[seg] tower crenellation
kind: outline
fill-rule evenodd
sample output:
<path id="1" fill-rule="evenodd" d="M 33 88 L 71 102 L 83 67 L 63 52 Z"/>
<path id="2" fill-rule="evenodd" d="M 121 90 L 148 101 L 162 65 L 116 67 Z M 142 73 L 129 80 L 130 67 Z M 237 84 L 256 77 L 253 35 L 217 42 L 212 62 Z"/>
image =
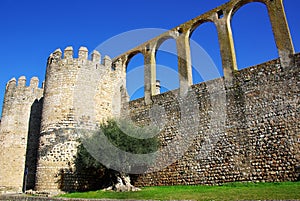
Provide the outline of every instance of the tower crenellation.
<path id="1" fill-rule="evenodd" d="M 39 78 L 37 77 L 32 77 L 30 80 L 29 86 L 26 86 L 26 84 L 27 80 L 25 76 L 20 76 L 17 81 L 15 77 L 14 77 L 7 82 L 6 87 L 6 93 L 10 91 L 15 90 L 22 88 L 29 89 L 29 88 L 38 89 L 43 89 L 43 84 L 41 88 L 39 88 Z"/>
<path id="2" fill-rule="evenodd" d="M 101 63 L 101 55 L 98 51 L 94 50 L 91 55 L 91 59 L 92 61 L 97 63 Z"/>
<path id="3" fill-rule="evenodd" d="M 23 175 L 26 161 L 26 165 L 30 166 L 30 171 L 31 173 L 30 178 L 34 176 L 34 166 L 32 161 L 36 160 L 36 149 L 29 149 L 37 146 L 36 140 L 38 140 L 41 112 L 41 106 L 42 102 L 41 99 L 43 95 L 43 89 L 38 87 L 39 83 L 39 79 L 36 77 L 31 78 L 29 86 L 26 86 L 26 76 L 20 76 L 17 82 L 16 78 L 13 78 L 7 82 L 5 95 L 3 105 L 1 124 L 0 131 L 1 136 L 0 141 L 0 186 L 6 186 L 16 192 L 21 192 L 23 184 Z M 32 181 L 29 186 L 35 185 Z"/>
<path id="4" fill-rule="evenodd" d="M 59 49 L 55 50 L 49 57 L 46 74 L 44 93 L 44 100 L 42 112 L 41 129 L 41 134 L 39 150 L 40 156 L 38 160 L 36 190 L 54 189 L 58 189 L 55 176 L 63 169 L 68 169 L 70 162 L 72 165 L 73 155 L 76 152 L 78 136 L 78 128 L 91 129 L 95 129 L 97 125 L 105 119 L 112 117 L 115 113 L 113 110 L 113 101 L 116 96 L 120 96 L 120 89 L 116 90 L 113 88 L 118 87 L 118 85 L 125 76 L 120 74 L 120 72 L 112 70 L 112 59 L 108 56 L 104 56 L 102 64 L 101 61 L 101 54 L 95 50 L 91 53 L 91 59 L 88 58 L 89 52 L 86 47 L 80 47 L 78 51 L 78 58 L 75 58 L 73 48 L 69 46 L 65 48 L 63 52 Z M 53 155 L 56 149 L 62 150 L 61 152 Z M 58 144 L 57 138 L 62 139 Z"/>
<path id="5" fill-rule="evenodd" d="M 103 62 L 101 65 L 101 54 L 95 50 L 91 53 L 91 59 L 88 59 L 89 50 L 85 47 L 80 47 L 78 51 L 78 58 L 73 57 L 74 54 L 73 47 L 69 46 L 64 49 L 63 54 L 60 49 L 56 49 L 49 57 L 46 75 L 45 86 L 45 98 L 47 99 L 44 104 L 44 117 L 42 123 L 42 131 L 46 130 L 51 127 L 55 128 L 58 121 L 63 119 L 71 109 L 82 113 L 84 106 L 77 103 L 81 97 L 77 97 L 77 94 L 86 91 L 90 92 L 86 96 L 93 100 L 97 95 L 97 93 L 103 93 L 96 90 L 105 83 L 111 83 L 112 78 L 116 79 L 118 72 L 112 71 L 112 59 L 108 56 L 103 57 Z M 92 119 L 96 118 L 94 114 L 88 114 Z M 80 119 L 79 114 L 74 118 L 78 121 Z M 58 108 L 55 110 L 52 108 Z M 97 108 L 93 109 L 97 111 Z M 99 119 L 95 121 L 99 121 Z"/>
<path id="6" fill-rule="evenodd" d="M 82 97 L 77 97 L 77 94 L 87 91 L 86 96 L 95 101 L 92 114 L 81 114 L 81 116 L 87 115 L 96 122 L 100 122 L 101 121 L 100 117 L 96 117 L 101 104 L 99 104 L 101 94 L 112 93 L 112 88 L 118 79 L 124 79 L 125 75 L 120 75 L 125 72 L 114 71 L 112 68 L 113 63 L 111 58 L 106 55 L 101 62 L 101 54 L 96 50 L 92 51 L 90 59 L 89 58 L 89 50 L 85 47 L 80 47 L 78 51 L 78 58 L 74 58 L 74 54 L 73 47 L 67 46 L 62 53 L 61 49 L 56 49 L 49 57 L 48 61 L 45 84 L 45 98 L 47 99 L 44 104 L 44 117 L 42 123 L 42 131 L 54 126 L 57 124 L 58 119 L 63 119 L 63 117 L 67 115 L 68 111 L 75 110 L 75 118 L 77 121 L 81 118 L 76 113 L 85 113 L 81 108 L 86 108 L 83 105 L 77 104 Z M 53 111 L 53 107 L 58 109 Z"/>
<path id="7" fill-rule="evenodd" d="M 112 64 L 112 60 L 109 56 L 105 55 L 102 61 L 101 59 L 101 55 L 97 50 L 93 50 L 90 54 L 90 60 L 89 57 L 89 50 L 85 47 L 81 46 L 78 51 L 78 58 L 74 57 L 74 52 L 73 47 L 69 46 L 65 48 L 63 52 L 60 48 L 56 49 L 53 53 L 51 53 L 48 60 L 48 64 L 60 62 L 65 64 L 66 65 L 61 65 L 61 67 L 65 66 L 69 67 L 74 66 L 76 66 L 76 64 L 80 64 L 84 63 L 85 65 L 80 67 L 90 66 L 91 68 L 91 63 L 95 65 L 96 69 L 100 66 L 94 64 L 101 64 L 104 66 L 111 66 Z M 74 65 L 69 65 L 72 64 Z M 48 66 L 51 67 L 53 66 Z"/>
<path id="8" fill-rule="evenodd" d="M 87 60 L 88 58 L 88 49 L 85 47 L 80 47 L 78 54 L 78 59 L 83 60 Z"/>
<path id="9" fill-rule="evenodd" d="M 61 59 L 62 55 L 62 53 L 61 49 L 57 48 L 59 49 L 57 49 L 49 56 L 52 57 L 54 58 L 52 59 L 57 59 L 55 60 L 60 59 Z"/>
<path id="10" fill-rule="evenodd" d="M 6 91 L 9 91 L 16 86 L 17 82 L 15 77 L 13 78 L 7 82 L 6 87 Z"/>
<path id="11" fill-rule="evenodd" d="M 26 85 L 26 77 L 25 76 L 21 76 L 20 78 L 19 76 L 18 82 L 18 86 L 21 87 L 25 87 Z"/>
<path id="12" fill-rule="evenodd" d="M 28 95 L 28 92 L 30 92 L 30 89 L 38 89 L 42 90 L 43 88 L 43 84 L 42 87 L 39 87 L 39 78 L 37 77 L 33 77 L 31 78 L 28 86 L 26 84 L 27 80 L 25 76 L 20 76 L 17 81 L 15 77 L 14 77 L 7 82 L 6 87 L 6 93 L 12 92 L 16 94 L 20 94 L 24 93 L 24 94 Z M 17 91 L 21 89 L 23 90 L 21 91 Z M 24 90 L 25 88 L 25 92 Z"/>
<path id="13" fill-rule="evenodd" d="M 28 85 L 32 88 L 37 89 L 39 85 L 39 81 L 38 77 L 32 77 L 30 81 L 30 85 Z"/>
<path id="14" fill-rule="evenodd" d="M 64 51 L 64 59 L 73 59 L 73 53 L 74 55 L 73 48 L 74 47 L 68 46 L 70 47 L 66 47 Z"/>
<path id="15" fill-rule="evenodd" d="M 103 65 L 106 67 L 111 67 L 112 65 L 112 59 L 108 56 L 106 55 L 103 59 Z"/>
<path id="16" fill-rule="evenodd" d="M 40 89 L 38 77 L 32 77 L 27 85 L 25 76 L 13 78 L 7 82 L 0 125 L 0 191 L 22 192 L 22 187 L 44 192 L 87 190 L 98 180 L 87 172 L 78 173 L 74 162 L 80 137 L 82 130 L 99 129 L 99 124 L 112 117 L 125 117 L 142 126 L 158 126 L 161 146 L 156 154 L 158 158 L 140 164 L 128 164 L 130 168 L 148 170 L 145 174 L 136 177 L 134 185 L 196 185 L 201 184 L 218 185 L 227 182 L 255 182 L 294 181 L 299 180 L 300 163 L 299 104 L 299 84 L 300 55 L 295 53 L 282 0 L 259 0 L 267 8 L 275 42 L 278 50 L 279 59 L 238 71 L 237 66 L 235 47 L 230 20 L 239 9 L 254 0 L 231 0 L 227 3 L 174 28 L 112 59 L 108 56 L 103 56 L 96 50 L 89 52 L 88 48 L 80 47 L 77 51 L 71 46 L 56 50 L 50 54 L 47 62 L 45 81 Z M 217 33 L 224 77 L 193 85 L 193 66 L 190 37 L 194 30 L 208 21 L 214 23 Z M 160 94 L 160 84 L 157 78 L 157 49 L 170 38 L 176 42 L 179 89 Z M 144 97 L 130 102 L 126 86 L 126 70 L 132 58 L 141 53 L 144 58 Z M 169 165 L 164 162 L 171 162 L 169 156 L 180 156 Z M 159 166 L 147 169 L 149 162 Z M 150 170 L 160 170 L 151 174 Z M 163 78 L 170 78 L 166 73 Z"/>

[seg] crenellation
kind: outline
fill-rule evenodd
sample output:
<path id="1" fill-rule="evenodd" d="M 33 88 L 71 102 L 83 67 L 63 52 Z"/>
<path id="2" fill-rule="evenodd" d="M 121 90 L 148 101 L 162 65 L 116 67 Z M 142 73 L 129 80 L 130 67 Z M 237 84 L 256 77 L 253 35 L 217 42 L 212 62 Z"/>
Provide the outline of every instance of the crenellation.
<path id="1" fill-rule="evenodd" d="M 105 55 L 103 59 L 103 65 L 107 68 L 111 68 L 112 66 L 112 60 L 109 56 Z"/>
<path id="2" fill-rule="evenodd" d="M 109 76 L 102 76 L 109 72 L 105 71 L 111 63 L 106 63 L 106 69 L 100 62 L 101 54 L 97 51 L 93 51 L 91 60 L 87 60 L 88 56 L 88 49 L 85 47 L 80 47 L 78 55 L 79 58 L 72 58 L 67 54 L 71 55 L 72 47 L 65 48 L 64 58 L 56 61 L 57 62 L 50 62 L 47 67 L 47 71 L 45 83 L 45 98 L 46 98 L 43 118 L 42 122 L 42 131 L 46 131 L 48 127 L 51 127 L 57 124 L 68 112 L 70 108 L 74 108 L 74 104 L 77 104 L 81 106 L 75 107 L 76 114 L 83 110 L 80 101 L 76 103 L 77 97 L 73 97 L 83 91 L 91 94 L 86 94 L 86 97 L 90 97 L 90 101 L 94 99 L 91 92 L 95 91 L 101 84 L 101 80 L 107 77 L 109 80 Z M 97 82 L 91 82 L 91 78 L 100 80 Z M 77 120 L 81 118 L 75 115 Z M 57 108 L 54 112 L 53 108 Z M 112 60 L 108 57 L 107 57 L 110 61 Z M 56 51 L 60 54 L 60 51 Z M 51 76 L 55 74 L 55 77 Z"/>
<path id="3" fill-rule="evenodd" d="M 66 47 L 64 51 L 64 56 L 62 53 L 61 49 L 57 49 L 52 53 L 50 55 L 48 60 L 48 64 L 51 69 L 53 67 L 54 67 L 58 69 L 63 68 L 74 68 L 74 70 L 77 68 L 91 68 L 91 65 L 93 69 L 102 69 L 100 66 L 105 64 L 101 64 L 101 54 L 96 50 L 94 50 L 91 54 L 91 59 L 88 59 L 88 56 L 89 52 L 87 48 L 83 46 L 79 48 L 78 53 L 78 58 L 74 58 L 73 56 L 74 54 L 73 47 L 69 46 L 70 47 Z M 58 65 L 49 65 L 52 63 L 56 63 Z M 107 63 L 108 67 L 109 63 Z M 111 60 L 110 57 L 109 60 Z"/>
<path id="4" fill-rule="evenodd" d="M 73 48 L 68 47 L 65 49 L 63 59 L 58 59 L 53 62 L 49 62 L 47 68 L 44 93 L 44 99 L 42 111 L 41 132 L 39 151 L 40 155 L 46 155 L 55 150 L 52 150 L 56 145 L 57 140 L 63 136 L 61 144 L 71 144 L 79 138 L 76 133 L 76 129 L 90 129 L 95 128 L 96 124 L 113 115 L 112 104 L 115 93 L 114 89 L 116 84 L 120 83 L 124 76 L 120 76 L 118 72 L 111 72 L 112 59 L 106 55 L 103 60 L 103 64 L 100 63 L 101 57 L 99 51 L 92 51 L 91 60 L 88 60 L 88 49 L 85 47 L 80 47 L 78 54 L 78 58 L 73 58 Z M 67 169 L 69 164 L 73 164 L 73 157 L 76 152 L 76 146 L 65 149 L 71 150 L 71 157 L 65 158 L 59 153 L 57 157 L 64 160 L 48 160 L 47 157 L 39 157 L 37 168 L 38 166 L 36 190 L 44 190 L 51 188 L 57 189 L 57 182 L 55 178 L 50 178 L 46 180 L 44 175 L 52 175 L 59 174 L 59 170 L 57 166 Z"/>
<path id="5" fill-rule="evenodd" d="M 8 81 L 6 86 L 6 90 L 9 90 L 15 87 L 16 87 L 17 82 L 15 77 L 12 78 L 12 79 Z"/>
<path id="6" fill-rule="evenodd" d="M 34 89 L 38 88 L 39 82 L 39 81 L 38 77 L 32 77 L 30 81 L 30 87 L 34 88 Z"/>
<path id="7" fill-rule="evenodd" d="M 52 57 L 56 60 L 63 58 L 62 57 L 62 52 L 60 48 L 56 49 L 52 54 Z"/>
<path id="8" fill-rule="evenodd" d="M 0 192 L 3 187 L 16 192 L 22 191 L 25 166 L 28 167 L 28 187 L 40 191 L 63 191 L 86 190 L 88 173 L 78 177 L 74 173 L 74 161 L 81 129 L 91 130 L 96 128 L 100 123 L 111 117 L 124 117 L 129 118 L 138 125 L 165 124 L 159 134 L 163 148 L 180 139 L 186 140 L 188 136 L 195 135 L 191 145 L 179 160 L 167 167 L 161 169 L 157 172 L 137 176 L 135 185 L 147 186 L 156 185 L 222 184 L 226 182 L 247 181 L 263 182 L 282 181 L 295 181 L 300 174 L 295 170 L 300 167 L 299 128 L 299 75 L 300 57 L 298 53 L 294 56 L 281 1 L 258 0 L 267 6 L 279 53 L 281 58 L 252 67 L 237 72 L 230 23 L 230 19 L 239 8 L 253 0 L 232 0 L 227 3 L 187 22 L 113 59 L 108 56 L 101 59 L 101 54 L 95 50 L 91 53 L 91 59 L 88 59 L 89 50 L 85 47 L 79 47 L 78 58 L 74 58 L 73 47 L 69 46 L 62 50 L 57 48 L 48 58 L 45 81 L 39 89 L 39 78 L 31 77 L 30 86 L 26 86 L 26 79 L 23 75 L 17 81 L 14 77 L 7 83 L 0 125 Z M 207 21 L 215 23 L 218 32 L 224 77 L 193 85 L 192 81 L 189 36 L 198 26 Z M 175 38 L 179 60 L 178 65 L 179 89 L 160 94 L 160 84 L 156 77 L 156 48 L 169 38 Z M 145 65 L 145 98 L 129 101 L 126 85 L 126 69 L 130 60 L 138 51 L 144 55 Z M 152 120 L 153 106 L 159 106 L 164 113 L 157 123 Z M 182 91 L 187 93 L 185 97 L 177 97 Z M 177 154 L 180 147 L 176 146 L 174 150 Z M 289 63 L 288 56 L 295 62 Z M 181 105 L 187 97 L 187 104 Z M 199 117 L 199 122 L 195 121 L 195 117 Z M 231 82 L 227 85 L 229 77 Z M 187 115 L 183 109 L 188 110 Z"/>
<path id="9" fill-rule="evenodd" d="M 101 63 L 101 54 L 96 50 L 94 50 L 91 55 L 91 59 L 92 61 L 97 63 Z"/>
<path id="10" fill-rule="evenodd" d="M 83 60 L 87 60 L 88 58 L 88 49 L 85 47 L 80 47 L 78 54 L 78 59 Z"/>
<path id="11" fill-rule="evenodd" d="M 19 76 L 18 82 L 15 77 L 8 81 L 6 85 L 6 90 L 9 91 L 12 89 L 17 88 L 17 89 L 21 88 L 24 89 L 31 88 L 38 89 L 39 87 L 39 78 L 37 77 L 33 77 L 30 79 L 30 83 L 28 87 L 26 84 L 26 82 L 27 80 L 25 76 L 21 76 L 20 78 Z M 44 81 L 43 84 L 41 88 L 39 89 L 43 89 Z M 25 94 L 25 91 L 21 91 L 24 92 Z"/>
<path id="12" fill-rule="evenodd" d="M 25 76 L 21 76 L 20 78 L 19 76 L 18 82 L 17 86 L 18 84 L 18 87 L 25 87 L 26 85 L 26 77 Z"/>
<path id="13" fill-rule="evenodd" d="M 73 59 L 73 53 L 74 55 L 73 48 L 72 46 L 69 46 L 65 48 L 64 53 L 64 59 Z"/>
<path id="14" fill-rule="evenodd" d="M 42 102 L 41 99 L 43 95 L 43 89 L 39 89 L 38 86 L 39 81 L 37 77 L 30 78 L 30 86 L 26 86 L 26 76 L 21 76 L 18 80 L 18 85 L 15 78 L 13 78 L 8 82 L 4 99 L 3 106 L 0 133 L 1 136 L 0 141 L 0 186 L 8 186 L 16 192 L 22 192 L 24 170 L 25 166 L 25 162 L 30 166 L 31 171 L 34 164 L 31 162 L 35 160 L 28 161 L 24 158 L 33 158 L 35 151 L 27 151 L 36 145 L 37 137 L 39 133 L 40 115 L 40 110 Z M 35 182 L 31 179 L 30 179 L 31 183 Z M 30 174 L 33 175 L 32 170 Z"/>

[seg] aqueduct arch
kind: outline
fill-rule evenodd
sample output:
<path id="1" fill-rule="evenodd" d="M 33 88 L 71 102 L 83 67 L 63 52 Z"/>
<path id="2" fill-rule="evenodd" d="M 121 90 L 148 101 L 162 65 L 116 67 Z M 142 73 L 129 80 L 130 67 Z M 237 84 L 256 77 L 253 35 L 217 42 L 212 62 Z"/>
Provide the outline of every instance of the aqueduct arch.
<path id="1" fill-rule="evenodd" d="M 156 60 L 156 74 L 157 78 L 156 79 L 160 81 L 159 82 L 165 89 L 170 90 L 177 89 L 179 86 L 178 66 L 178 62 L 176 38 L 172 37 L 167 37 L 169 38 L 165 38 L 162 40 L 158 41 L 156 48 L 155 56 Z M 171 74 L 172 69 L 176 73 L 172 75 L 168 73 L 167 74 L 163 71 L 167 70 L 166 67 L 169 68 Z M 172 79 L 169 79 L 171 75 Z"/>
<path id="2" fill-rule="evenodd" d="M 205 20 L 207 21 L 202 21 L 198 23 L 195 23 L 190 32 L 191 52 L 191 62 L 193 69 L 193 81 L 193 85 L 199 83 L 199 76 L 205 81 L 223 76 L 223 73 L 221 61 L 222 61 L 221 57 L 220 48 L 217 29 L 216 24 L 210 20 Z M 207 55 L 212 59 L 213 63 L 207 63 L 207 59 L 197 56 L 204 54 L 198 51 L 200 48 L 204 50 Z M 212 52 L 217 53 L 214 58 Z M 211 73 L 203 73 L 208 70 Z M 207 74 L 213 75 L 211 76 L 213 77 L 205 75 Z M 197 79 L 197 74 L 198 76 L 198 82 Z M 200 67 L 202 69 L 197 69 Z M 212 67 L 215 68 L 216 69 L 212 69 Z M 206 35 L 209 34 L 209 36 Z M 196 47 L 199 46 L 199 48 Z"/>
<path id="3" fill-rule="evenodd" d="M 257 2 L 263 3 L 267 8 L 280 60 L 283 67 L 287 66 L 291 63 L 290 55 L 294 54 L 294 49 L 289 29 L 287 22 L 283 5 L 283 0 L 232 0 L 220 6 L 164 33 L 157 37 L 150 40 L 115 58 L 114 61 L 116 61 L 120 58 L 126 58 L 123 64 L 126 68 L 128 57 L 136 52 L 140 52 L 144 55 L 145 69 L 145 100 L 146 104 L 151 103 L 151 98 L 156 92 L 156 60 L 155 53 L 162 42 L 171 37 L 176 40 L 178 61 L 178 69 L 180 84 L 180 93 L 184 94 L 192 84 L 192 77 L 190 43 L 190 37 L 192 33 L 197 27 L 206 22 L 209 21 L 213 22 L 216 26 L 218 34 L 222 62 L 222 66 L 226 83 L 230 85 L 232 81 L 233 74 L 237 69 L 236 57 L 231 26 L 231 19 L 235 12 L 248 3 Z"/>
<path id="4" fill-rule="evenodd" d="M 275 42 L 277 47 L 278 54 L 281 59 L 282 64 L 283 66 L 287 66 L 290 62 L 289 55 L 294 54 L 294 49 L 286 17 L 283 4 L 283 0 L 243 0 L 239 1 L 236 1 L 235 3 L 231 9 L 229 18 L 230 22 L 232 18 L 237 11 L 241 8 L 247 4 L 255 2 L 257 2 L 261 3 L 267 7 L 269 18 L 271 24 Z"/>
<path id="5" fill-rule="evenodd" d="M 125 64 L 126 70 L 128 65 L 130 63 L 131 59 L 135 57 L 136 55 L 141 54 L 144 56 L 143 52 L 141 51 L 135 51 L 133 52 L 132 52 L 128 55 L 127 56 L 125 60 Z"/>
<path id="6" fill-rule="evenodd" d="M 239 70 L 244 68 L 262 63 L 269 60 L 275 59 L 279 57 L 274 36 L 266 4 L 260 1 L 254 1 L 239 5 L 238 9 L 234 8 L 234 10 L 231 14 L 231 18 L 230 20 L 233 33 L 234 44 L 237 57 L 237 66 Z M 245 17 L 253 15 L 253 17 Z M 247 58 L 249 59 L 242 59 Z"/>

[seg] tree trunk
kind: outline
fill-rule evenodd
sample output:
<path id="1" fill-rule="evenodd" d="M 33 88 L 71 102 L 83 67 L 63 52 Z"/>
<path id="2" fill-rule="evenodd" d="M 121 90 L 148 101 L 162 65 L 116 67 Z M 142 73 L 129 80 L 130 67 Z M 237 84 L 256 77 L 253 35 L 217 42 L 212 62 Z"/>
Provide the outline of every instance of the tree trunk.
<path id="1" fill-rule="evenodd" d="M 136 191 L 140 191 L 141 189 L 136 187 L 132 185 L 130 180 L 130 176 L 124 173 L 121 173 L 116 176 L 117 178 L 117 183 L 112 186 L 105 189 L 103 190 L 106 191 L 114 191 L 119 192 Z"/>

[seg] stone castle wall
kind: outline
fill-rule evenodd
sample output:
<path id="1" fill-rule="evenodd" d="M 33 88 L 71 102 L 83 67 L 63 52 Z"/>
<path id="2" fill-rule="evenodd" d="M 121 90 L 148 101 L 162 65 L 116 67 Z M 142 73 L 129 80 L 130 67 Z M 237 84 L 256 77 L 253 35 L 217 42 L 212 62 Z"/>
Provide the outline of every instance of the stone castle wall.
<path id="1" fill-rule="evenodd" d="M 221 78 L 192 86 L 192 94 L 185 97 L 188 104 L 184 107 L 183 101 L 177 95 L 178 91 L 171 91 L 160 95 L 154 96 L 152 105 L 145 105 L 144 100 L 140 99 L 129 102 L 131 119 L 140 125 L 148 125 L 153 119 L 151 108 L 156 107 L 161 108 L 156 119 L 163 123 L 160 138 L 162 142 L 162 148 L 177 153 L 184 152 L 183 156 L 158 172 L 138 176 L 134 184 L 140 186 L 159 185 L 216 184 L 239 181 L 263 181 L 267 182 L 288 181 L 295 181 L 300 175 L 296 173 L 296 169 L 300 164 L 300 121 L 299 117 L 300 89 L 300 54 L 294 56 L 295 61 L 292 66 L 283 69 L 279 60 L 272 61 L 236 72 L 234 76 L 234 84 L 230 87 L 224 87 L 224 80 Z M 187 150 L 181 147 L 185 143 L 176 145 L 182 138 L 191 140 Z M 166 162 L 167 158 L 159 158 L 158 164 Z M 198 108 L 199 113 L 193 111 L 195 104 Z"/>
<path id="2" fill-rule="evenodd" d="M 30 80 L 30 86 L 26 86 L 26 78 L 23 76 L 18 79 L 18 84 L 15 78 L 14 78 L 7 83 L 2 115 L 0 130 L 0 175 L 0 187 L 2 191 L 22 192 L 24 177 L 24 172 L 27 166 L 28 170 L 27 180 L 29 187 L 34 185 L 37 144 L 37 140 L 39 139 L 39 129 L 40 125 L 41 109 L 43 90 L 42 88 L 38 88 L 39 82 L 38 78 L 35 77 Z"/>
<path id="3" fill-rule="evenodd" d="M 112 105 L 112 99 L 121 95 L 120 88 L 125 77 L 125 71 L 119 68 L 113 69 L 111 60 L 107 55 L 103 59 L 103 64 L 100 63 L 101 55 L 95 50 L 91 55 L 91 60 L 88 60 L 88 50 L 84 47 L 79 48 L 78 58 L 73 58 L 73 47 L 67 47 L 64 51 L 63 59 L 61 50 L 57 50 L 49 57 L 46 75 L 44 97 L 44 102 L 42 112 L 41 131 L 41 135 L 39 147 L 39 155 L 37 169 L 37 180 L 35 188 L 39 191 L 55 191 L 58 189 L 64 190 L 77 189 L 78 183 L 76 183 L 78 178 L 68 178 L 69 173 L 74 171 L 74 157 L 76 153 L 79 139 L 81 134 L 78 129 L 93 129 L 98 124 L 107 118 L 112 117 L 115 113 L 117 106 Z"/>
<path id="4" fill-rule="evenodd" d="M 21 192 L 26 171 L 27 189 L 35 187 L 38 191 L 76 190 L 88 187 L 93 176 L 87 174 L 79 175 L 74 174 L 75 168 L 74 161 L 81 129 L 93 129 L 107 118 L 130 115 L 131 119 L 139 125 L 154 125 L 159 127 L 163 150 L 166 154 L 157 158 L 157 172 L 136 176 L 135 185 L 215 184 L 236 181 L 279 181 L 296 180 L 298 176 L 296 170 L 299 166 L 299 81 L 300 56 L 295 54 L 286 19 L 282 0 L 260 0 L 267 8 L 280 59 L 238 71 L 230 22 L 233 14 L 244 5 L 254 1 L 250 0 L 233 0 L 189 21 L 124 53 L 112 60 L 106 55 L 101 63 L 100 52 L 94 51 L 88 60 L 88 50 L 82 46 L 78 52 L 78 58 L 74 58 L 73 47 L 67 47 L 63 52 L 59 49 L 52 53 L 48 59 L 45 85 L 39 90 L 37 78 L 32 78 L 28 87 L 24 86 L 27 80 L 23 77 L 19 78 L 17 85 L 14 78 L 7 85 L 0 128 L 0 191 Z M 208 21 L 214 22 L 218 32 L 223 71 L 225 77 L 192 86 L 192 78 L 190 48 L 190 35 L 198 26 Z M 170 37 L 176 40 L 180 89 L 157 95 L 156 90 L 156 53 L 159 46 Z M 125 103 L 128 99 L 126 91 L 126 68 L 131 58 L 141 52 L 144 57 L 145 98 Z M 179 158 L 172 160 L 174 155 Z"/>
<path id="5" fill-rule="evenodd" d="M 193 184 L 218 184 L 226 182 L 243 181 L 292 181 L 300 177 L 296 171 L 300 161 L 299 130 L 299 79 L 300 53 L 291 57 L 294 61 L 290 67 L 282 67 L 279 59 L 235 72 L 232 86 L 224 86 L 224 78 L 193 85 L 186 97 L 181 97 L 178 89 L 152 97 L 152 104 L 146 104 L 143 98 L 126 103 L 124 114 L 129 114 L 132 120 L 139 125 L 157 124 L 161 130 L 162 148 L 169 152 L 184 153 L 184 155 L 157 172 L 137 176 L 134 184 L 139 186 Z M 49 58 L 44 89 L 38 89 L 38 79 L 33 78 L 29 87 L 26 87 L 24 77 L 20 78 L 17 86 L 15 78 L 7 84 L 1 126 L 1 173 L 1 187 L 5 186 L 7 191 L 19 192 L 22 190 L 25 166 L 29 169 L 27 188 L 34 188 L 39 191 L 76 190 L 89 186 L 88 182 L 95 182 L 90 175 L 76 175 L 74 163 L 79 137 L 78 129 L 89 129 L 109 117 L 120 114 L 120 106 L 126 94 L 122 93 L 124 85 L 125 71 L 118 63 L 111 68 L 112 62 L 107 56 L 100 65 L 100 55 L 95 51 L 90 62 L 87 58 L 86 48 L 80 48 L 79 58 L 68 57 L 71 48 L 66 48 L 63 59 L 61 51 L 57 50 Z M 159 164 L 165 163 L 166 158 L 159 158 Z M 93 109 L 87 107 L 92 105 Z M 40 127 L 42 131 L 39 135 Z"/>

